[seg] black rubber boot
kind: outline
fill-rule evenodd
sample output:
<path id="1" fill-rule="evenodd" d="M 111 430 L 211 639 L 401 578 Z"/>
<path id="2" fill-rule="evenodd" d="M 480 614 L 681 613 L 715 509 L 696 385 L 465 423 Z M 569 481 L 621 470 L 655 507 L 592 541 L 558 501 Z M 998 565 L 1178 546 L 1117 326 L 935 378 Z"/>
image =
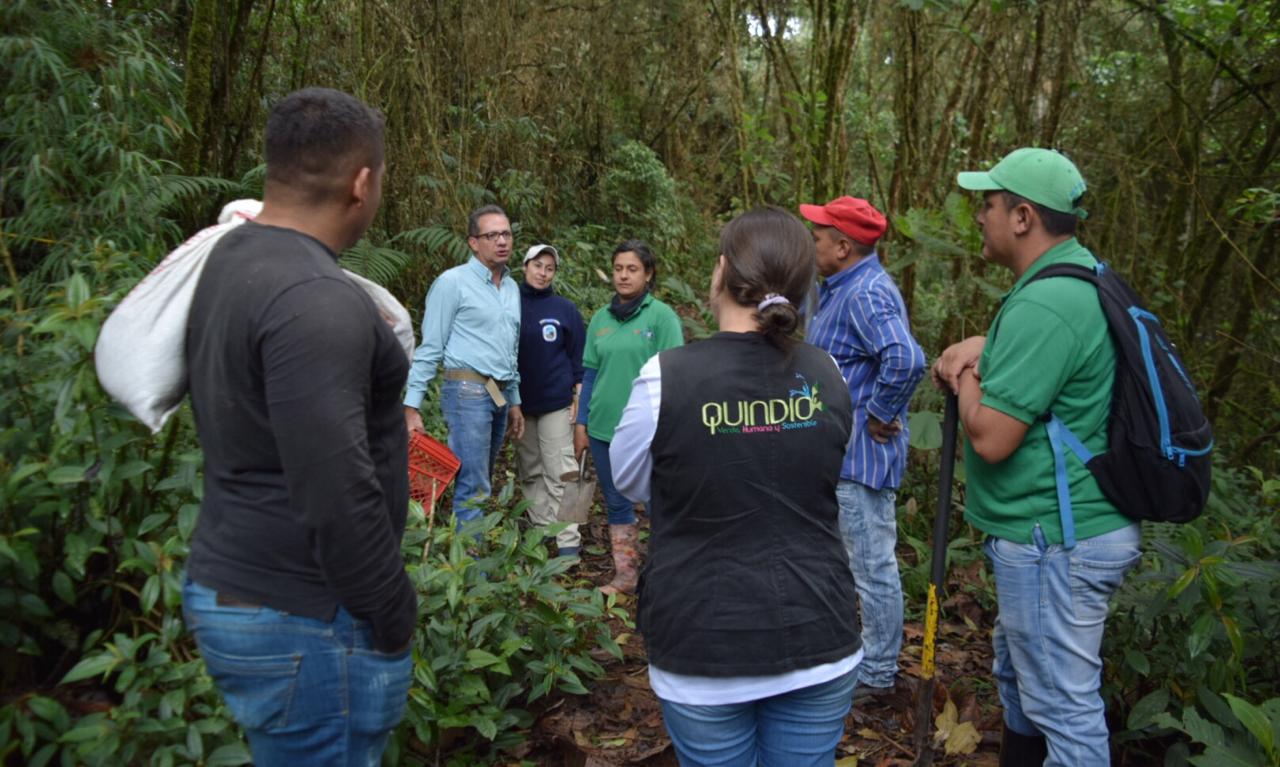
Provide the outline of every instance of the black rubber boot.
<path id="1" fill-rule="evenodd" d="M 999 761 L 999 767 L 1041 767 L 1047 757 L 1047 744 L 1045 736 L 1029 736 L 1016 732 L 1005 725 L 1003 729 Z"/>

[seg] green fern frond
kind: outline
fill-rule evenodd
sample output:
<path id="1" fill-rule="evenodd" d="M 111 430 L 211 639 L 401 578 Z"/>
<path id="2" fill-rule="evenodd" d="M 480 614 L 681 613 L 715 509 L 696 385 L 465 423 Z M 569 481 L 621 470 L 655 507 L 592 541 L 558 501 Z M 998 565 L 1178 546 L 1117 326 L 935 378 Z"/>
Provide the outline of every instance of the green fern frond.
<path id="1" fill-rule="evenodd" d="M 434 225 L 400 232 L 392 241 L 409 243 L 425 250 L 427 255 L 444 254 L 454 263 L 462 263 L 470 257 L 470 251 L 465 239 L 447 227 Z"/>
<path id="2" fill-rule="evenodd" d="M 363 239 L 343 253 L 339 261 L 342 267 L 385 286 L 397 278 L 413 259 L 413 255 L 391 247 L 375 245 Z"/>
<path id="3" fill-rule="evenodd" d="M 266 162 L 259 164 L 248 171 L 241 177 L 240 183 L 244 196 L 256 199 L 263 199 L 266 174 Z"/>
<path id="4" fill-rule="evenodd" d="M 243 184 L 232 180 L 206 176 L 167 175 L 158 179 L 156 186 L 152 191 L 152 203 L 160 210 L 170 210 L 179 203 L 205 200 L 211 198 L 228 200 L 244 194 Z"/>

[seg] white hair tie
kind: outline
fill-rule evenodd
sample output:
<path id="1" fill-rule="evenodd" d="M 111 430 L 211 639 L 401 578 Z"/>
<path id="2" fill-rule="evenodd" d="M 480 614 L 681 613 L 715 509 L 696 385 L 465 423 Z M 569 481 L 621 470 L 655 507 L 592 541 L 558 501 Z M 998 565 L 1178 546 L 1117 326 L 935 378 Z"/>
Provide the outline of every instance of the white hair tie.
<path id="1" fill-rule="evenodd" d="M 784 296 L 775 293 L 771 293 L 766 295 L 764 299 L 757 304 L 757 311 L 761 312 L 768 307 L 777 304 L 785 304 L 789 305 L 790 301 Z"/>

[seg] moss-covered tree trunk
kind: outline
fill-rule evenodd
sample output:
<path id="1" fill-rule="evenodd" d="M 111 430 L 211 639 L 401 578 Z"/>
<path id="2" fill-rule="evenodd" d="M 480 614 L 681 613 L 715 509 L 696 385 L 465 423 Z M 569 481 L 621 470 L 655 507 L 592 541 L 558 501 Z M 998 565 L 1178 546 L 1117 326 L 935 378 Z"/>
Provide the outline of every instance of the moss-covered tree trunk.
<path id="1" fill-rule="evenodd" d="M 191 175 L 198 175 L 203 169 L 205 140 L 208 134 L 209 109 L 212 96 L 214 29 L 216 14 L 216 0 L 194 0 L 184 71 L 184 105 L 191 129 L 184 139 L 179 159 L 182 170 Z"/>

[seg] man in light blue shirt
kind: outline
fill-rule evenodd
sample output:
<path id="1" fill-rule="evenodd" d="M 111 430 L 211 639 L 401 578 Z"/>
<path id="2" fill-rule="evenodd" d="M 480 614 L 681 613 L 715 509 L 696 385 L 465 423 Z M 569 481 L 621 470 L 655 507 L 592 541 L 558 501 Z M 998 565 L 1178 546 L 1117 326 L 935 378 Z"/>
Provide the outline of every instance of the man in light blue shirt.
<path id="1" fill-rule="evenodd" d="M 422 342 L 414 354 L 404 400 L 406 424 L 411 433 L 425 431 L 419 410 L 438 365 L 444 364 L 440 406 L 449 429 L 448 444 L 461 463 L 454 493 L 453 512 L 458 525 L 481 515 L 478 500 L 490 495 L 492 470 L 509 424 L 514 438 L 522 436 L 524 421 L 520 406 L 517 354 L 520 322 L 520 294 L 506 264 L 513 249 L 513 235 L 507 214 L 497 205 L 486 205 L 469 214 L 467 243 L 474 256 L 466 263 L 449 269 L 437 277 L 427 294 L 422 329 Z"/>
<path id="2" fill-rule="evenodd" d="M 894 689 L 903 629 L 903 598 L 896 554 L 896 490 L 902 479 L 908 447 L 908 433 L 904 425 L 907 405 L 925 370 L 925 355 L 910 332 L 905 304 L 890 275 L 882 268 L 874 246 L 887 227 L 887 219 L 866 200 L 845 196 L 823 205 L 800 205 L 800 214 L 813 223 L 818 271 L 824 277 L 817 311 L 807 324 L 806 341 L 830 352 L 849 387 L 855 420 L 836 491 L 840 505 L 840 526 L 861 606 L 863 648 L 865 652 L 854 697 L 855 704 Z"/>

